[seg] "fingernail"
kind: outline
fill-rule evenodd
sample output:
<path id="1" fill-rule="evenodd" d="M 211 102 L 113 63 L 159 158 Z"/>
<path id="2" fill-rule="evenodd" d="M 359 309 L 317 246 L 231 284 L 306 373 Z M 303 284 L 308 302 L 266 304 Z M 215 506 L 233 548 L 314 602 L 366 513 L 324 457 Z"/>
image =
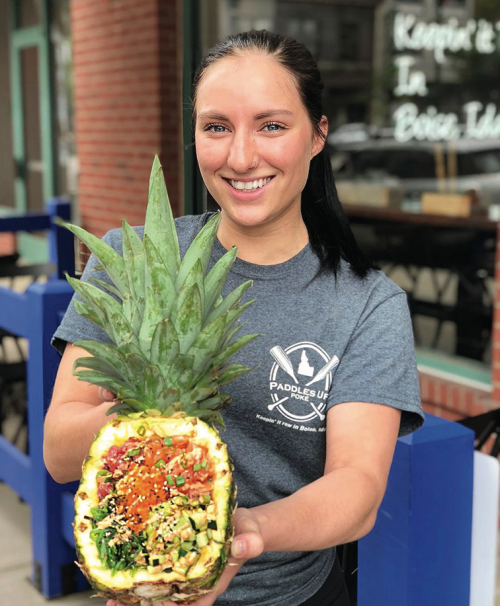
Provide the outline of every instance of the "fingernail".
<path id="1" fill-rule="evenodd" d="M 237 558 L 242 556 L 245 554 L 246 550 L 246 545 L 245 541 L 241 540 L 236 540 L 238 541 L 233 542 L 232 549 L 232 555 Z"/>

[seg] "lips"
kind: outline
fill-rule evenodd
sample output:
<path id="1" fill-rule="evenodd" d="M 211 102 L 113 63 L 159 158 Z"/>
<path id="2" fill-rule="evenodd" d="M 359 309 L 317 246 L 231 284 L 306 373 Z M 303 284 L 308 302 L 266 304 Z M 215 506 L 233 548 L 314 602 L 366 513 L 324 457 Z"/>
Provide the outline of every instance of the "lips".
<path id="1" fill-rule="evenodd" d="M 261 187 L 256 189 L 248 190 L 242 189 L 244 190 L 237 189 L 232 186 L 229 179 L 223 178 L 223 180 L 227 186 L 231 196 L 235 199 L 239 201 L 252 201 L 257 199 L 261 197 L 266 191 L 274 181 L 274 176 L 271 176 L 270 181 Z M 252 179 L 253 181 L 257 179 Z"/>

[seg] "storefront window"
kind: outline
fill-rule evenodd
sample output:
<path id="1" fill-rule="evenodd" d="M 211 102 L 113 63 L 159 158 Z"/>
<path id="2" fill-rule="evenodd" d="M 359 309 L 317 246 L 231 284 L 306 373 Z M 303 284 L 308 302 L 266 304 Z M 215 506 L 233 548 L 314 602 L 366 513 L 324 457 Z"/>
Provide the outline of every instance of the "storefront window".
<path id="1" fill-rule="evenodd" d="M 324 82 L 324 110 L 330 123 L 327 145 L 339 192 L 361 246 L 408 294 L 418 347 L 490 363 L 496 233 L 496 222 L 500 217 L 500 81 L 491 75 L 500 73 L 500 5 L 484 0 L 399 0 L 365 2 L 360 7 L 348 2 L 272 0 L 211 1 L 218 15 L 218 27 L 204 34 L 205 50 L 228 35 L 251 29 L 264 29 L 292 36 L 307 46 L 318 63 Z"/>

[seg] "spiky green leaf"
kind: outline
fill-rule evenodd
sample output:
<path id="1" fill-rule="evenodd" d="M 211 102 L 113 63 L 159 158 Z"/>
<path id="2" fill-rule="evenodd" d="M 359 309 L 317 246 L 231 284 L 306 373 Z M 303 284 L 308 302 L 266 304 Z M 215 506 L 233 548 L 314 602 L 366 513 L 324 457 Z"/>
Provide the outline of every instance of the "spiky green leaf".
<path id="1" fill-rule="evenodd" d="M 202 327 L 202 308 L 200 292 L 197 284 L 193 284 L 188 290 L 181 289 L 178 297 L 173 306 L 171 316 L 179 341 L 179 348 L 181 353 L 186 353 L 194 342 Z"/>
<path id="2" fill-rule="evenodd" d="M 237 249 L 234 247 L 220 258 L 207 275 L 205 281 L 205 310 L 204 317 L 206 318 L 211 312 L 219 300 L 222 290 L 237 254 Z"/>
<path id="3" fill-rule="evenodd" d="M 115 367 L 107 362 L 102 358 L 91 356 L 93 357 L 83 357 L 76 359 L 73 365 L 73 373 L 79 368 L 84 368 L 101 372 L 111 377 L 126 381 L 126 377 L 123 377 L 121 373 L 117 371 Z"/>
<path id="4" fill-rule="evenodd" d="M 130 366 L 127 362 L 125 355 L 114 344 L 108 343 L 102 343 L 90 340 L 81 340 L 74 343 L 74 345 L 82 348 L 97 359 L 102 360 L 108 365 L 114 368 L 121 376 L 125 381 L 133 381 L 135 376 Z"/>
<path id="5" fill-rule="evenodd" d="M 249 334 L 247 335 L 243 335 L 231 343 L 218 354 L 214 359 L 214 365 L 220 368 L 235 354 L 246 345 L 252 341 L 257 337 L 261 335 L 257 334 Z"/>
<path id="6" fill-rule="evenodd" d="M 161 309 L 163 318 L 169 317 L 171 312 L 172 307 L 177 295 L 173 280 L 155 245 L 147 235 L 144 236 L 144 246 L 146 257 L 146 285 L 152 288 L 158 299 L 158 305 Z"/>
<path id="7" fill-rule="evenodd" d="M 179 354 L 179 344 L 176 332 L 172 322 L 169 317 L 161 321 L 157 326 L 153 335 L 150 351 L 150 360 L 152 364 L 158 365 L 160 369 L 167 369 L 168 367 Z"/>
<path id="8" fill-rule="evenodd" d="M 102 240 L 80 227 L 64 222 L 64 226 L 80 239 L 94 254 L 98 259 L 105 270 L 109 277 L 122 295 L 129 290 L 129 285 L 123 259 L 114 249 Z"/>
<path id="9" fill-rule="evenodd" d="M 107 291 L 116 297 L 120 300 L 122 299 L 122 295 L 118 289 L 113 285 L 103 280 L 95 278 L 89 278 L 87 281 L 98 286 Z"/>
<path id="10" fill-rule="evenodd" d="M 197 335 L 196 339 L 189 350 L 189 354 L 194 356 L 194 366 L 199 373 L 203 373 L 212 360 L 214 355 L 218 351 L 224 337 L 224 333 L 226 325 L 226 315 L 216 319 L 208 325 Z"/>
<path id="11" fill-rule="evenodd" d="M 157 365 L 148 365 L 143 375 L 144 387 L 144 392 L 147 399 L 155 406 L 158 396 L 165 388 L 160 370 Z"/>
<path id="12" fill-rule="evenodd" d="M 217 383 L 220 386 L 226 385 L 226 384 L 239 378 L 250 371 L 251 369 L 243 365 L 234 363 L 227 366 L 221 369 Z"/>
<path id="13" fill-rule="evenodd" d="M 247 281 L 239 286 L 227 295 L 219 305 L 210 313 L 206 320 L 204 324 L 208 324 L 217 318 L 223 315 L 235 306 L 238 305 L 244 293 L 253 283 L 252 281 Z"/>
<path id="14" fill-rule="evenodd" d="M 126 221 L 122 221 L 122 246 L 124 265 L 128 277 L 129 289 L 136 307 L 140 316 L 142 316 L 144 307 L 145 273 L 145 256 L 143 243 L 137 233 Z"/>
<path id="15" fill-rule="evenodd" d="M 75 299 L 74 304 L 75 310 L 78 314 L 87 319 L 105 331 L 105 326 L 100 315 L 101 314 L 96 313 L 92 308 L 82 301 L 76 300 Z"/>
<path id="16" fill-rule="evenodd" d="M 180 253 L 177 235 L 161 165 L 157 156 L 155 156 L 150 178 L 149 195 L 145 224 L 145 229 L 144 233 L 149 237 L 157 249 L 171 276 L 176 277 L 180 264 Z"/>
<path id="17" fill-rule="evenodd" d="M 180 289 L 186 278 L 197 261 L 200 261 L 202 265 L 203 275 L 205 275 L 209 262 L 218 227 L 220 223 L 221 215 L 217 212 L 198 233 L 190 245 L 182 260 L 176 282 L 176 288 Z"/>

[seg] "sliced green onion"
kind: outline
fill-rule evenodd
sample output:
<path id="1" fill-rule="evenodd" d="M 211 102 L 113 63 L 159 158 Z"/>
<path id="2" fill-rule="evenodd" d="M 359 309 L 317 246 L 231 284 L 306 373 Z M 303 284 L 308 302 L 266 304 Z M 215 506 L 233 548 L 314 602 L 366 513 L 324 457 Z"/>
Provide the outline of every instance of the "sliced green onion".
<path id="1" fill-rule="evenodd" d="M 201 467 L 205 469 L 207 469 L 208 465 L 208 463 L 206 459 L 203 459 L 201 463 Z"/>
<path id="2" fill-rule="evenodd" d="M 175 481 L 177 486 L 183 486 L 185 483 L 185 479 L 183 475 L 181 475 L 177 477 Z"/>
<path id="3" fill-rule="evenodd" d="M 145 435 L 146 430 L 145 426 L 141 425 L 137 430 L 138 435 L 142 437 L 143 436 Z"/>
<path id="4" fill-rule="evenodd" d="M 166 466 L 166 463 L 161 459 L 159 459 L 155 464 L 154 466 L 157 468 L 164 467 Z"/>
<path id="5" fill-rule="evenodd" d="M 195 472 L 200 471 L 202 466 L 200 465 L 202 464 L 195 464 L 193 468 L 194 473 Z"/>
<path id="6" fill-rule="evenodd" d="M 174 480 L 172 476 L 167 474 L 166 479 L 169 486 L 173 486 L 174 484 Z"/>
<path id="7" fill-rule="evenodd" d="M 211 500 L 210 495 L 203 495 L 203 499 L 204 503 L 209 504 Z"/>
<path id="8" fill-rule="evenodd" d="M 103 469 L 101 471 L 100 469 L 97 473 L 98 476 L 105 476 L 110 474 L 111 472 L 109 470 Z"/>
<path id="9" fill-rule="evenodd" d="M 128 451 L 126 456 L 131 457 L 135 456 L 139 454 L 140 454 L 141 450 L 140 448 L 136 448 Z"/>
<path id="10" fill-rule="evenodd" d="M 164 444 L 167 446 L 171 446 L 173 445 L 173 441 L 171 437 L 165 437 L 164 440 Z"/>

